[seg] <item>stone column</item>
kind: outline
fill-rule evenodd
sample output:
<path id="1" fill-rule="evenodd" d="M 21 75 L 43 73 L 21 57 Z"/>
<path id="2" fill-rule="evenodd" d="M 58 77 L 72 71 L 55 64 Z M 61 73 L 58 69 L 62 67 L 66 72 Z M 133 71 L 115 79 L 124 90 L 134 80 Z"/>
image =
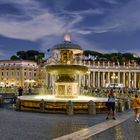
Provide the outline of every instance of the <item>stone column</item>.
<path id="1" fill-rule="evenodd" d="M 123 72 L 123 84 L 125 88 L 125 72 Z"/>
<path id="2" fill-rule="evenodd" d="M 81 87 L 82 79 L 81 75 L 79 75 L 78 84 L 79 82 L 79 87 Z"/>
<path id="3" fill-rule="evenodd" d="M 89 72 L 88 77 L 88 87 L 90 87 L 90 81 L 91 83 L 90 76 L 91 74 Z"/>
<path id="4" fill-rule="evenodd" d="M 113 78 L 112 77 L 113 76 L 115 75 L 114 71 L 113 74 L 111 77 L 112 80 L 113 80 L 112 83 L 115 83 L 115 79 Z"/>
<path id="5" fill-rule="evenodd" d="M 85 83 L 85 79 L 86 75 L 84 75 L 83 78 L 83 86 L 87 85 Z"/>
<path id="6" fill-rule="evenodd" d="M 22 66 L 21 65 L 20 74 L 21 86 L 24 87 L 24 76 L 25 78 L 24 73 L 24 67 Z M 13 70 L 13 72 L 14 72 L 14 71 Z M 13 77 L 12 78 L 13 80 Z"/>
<path id="7" fill-rule="evenodd" d="M 129 79 L 128 87 L 131 88 L 131 72 L 129 72 L 129 76 L 128 81 Z"/>
<path id="8" fill-rule="evenodd" d="M 118 83 L 120 83 L 120 72 L 118 72 Z"/>
<path id="9" fill-rule="evenodd" d="M 53 75 L 51 75 L 51 91 L 53 95 L 55 91 L 54 92 L 55 86 L 55 76 Z"/>
<path id="10" fill-rule="evenodd" d="M 93 71 L 93 86 L 95 89 L 95 71 Z"/>
<path id="11" fill-rule="evenodd" d="M 108 72 L 108 83 L 110 83 L 110 72 Z"/>
<path id="12" fill-rule="evenodd" d="M 105 87 L 105 72 L 103 72 L 103 87 Z"/>
<path id="13" fill-rule="evenodd" d="M 98 88 L 100 88 L 100 70 L 98 73 Z"/>
<path id="14" fill-rule="evenodd" d="M 136 76 L 136 72 L 134 72 L 134 88 L 136 88 L 136 80 L 137 80 Z"/>
<path id="15" fill-rule="evenodd" d="M 46 84 L 48 88 L 48 82 L 49 84 L 48 79 L 48 71 L 46 74 Z"/>

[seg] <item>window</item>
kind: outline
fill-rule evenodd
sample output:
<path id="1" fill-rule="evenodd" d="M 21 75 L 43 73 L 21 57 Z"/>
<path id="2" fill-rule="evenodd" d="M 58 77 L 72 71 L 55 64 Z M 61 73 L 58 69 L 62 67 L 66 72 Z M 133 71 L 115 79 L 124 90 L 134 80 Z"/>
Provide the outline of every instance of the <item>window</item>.
<path id="1" fill-rule="evenodd" d="M 36 73 L 34 73 L 34 77 L 36 77 Z"/>
<path id="2" fill-rule="evenodd" d="M 28 73 L 24 72 L 24 76 L 28 75 L 26 74 Z"/>

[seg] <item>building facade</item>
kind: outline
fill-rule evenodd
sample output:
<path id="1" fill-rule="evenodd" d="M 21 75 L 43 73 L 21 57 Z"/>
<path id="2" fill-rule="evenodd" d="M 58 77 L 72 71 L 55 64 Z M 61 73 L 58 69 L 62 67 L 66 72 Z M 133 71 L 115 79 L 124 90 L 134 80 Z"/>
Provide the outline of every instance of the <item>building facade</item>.
<path id="1" fill-rule="evenodd" d="M 74 78 L 79 82 L 79 87 L 98 88 L 105 88 L 107 83 L 121 83 L 126 88 L 140 88 L 140 66 L 135 63 L 125 63 L 122 65 L 113 63 L 113 62 L 90 61 L 89 61 L 85 60 L 86 61 L 75 61 L 76 66 L 77 65 L 84 65 L 88 67 L 89 69 L 88 73 L 84 75 L 80 75 Z M 54 83 L 57 78 L 57 76 L 51 75 L 47 72 L 45 66 L 48 64 L 41 65 L 37 65 L 37 63 L 36 62 L 28 61 L 24 61 L 18 60 L 20 61 L 6 60 L 0 60 L 0 87 L 7 87 L 18 86 L 16 87 L 22 86 L 22 87 L 31 85 L 34 86 L 45 86 L 51 89 L 54 85 Z M 50 59 L 48 60 L 49 64 L 58 64 L 53 61 L 55 60 L 51 58 L 51 62 Z"/>
<path id="2" fill-rule="evenodd" d="M 39 79 L 38 74 L 38 67 L 39 67 L 36 62 L 26 61 L 22 61 L 18 60 L 20 61 L 6 60 L 0 60 L 0 87 L 7 87 L 22 86 L 22 87 L 30 85 L 37 85 L 38 77 Z"/>
<path id="3" fill-rule="evenodd" d="M 109 83 L 121 83 L 126 88 L 140 88 L 140 66 L 135 63 L 125 63 L 122 65 L 121 66 L 118 62 L 117 66 L 115 63 L 111 62 L 99 62 L 101 61 L 95 62 L 94 60 L 91 64 L 91 61 L 88 62 L 89 72 L 90 70 L 89 74 L 84 76 L 83 78 L 83 82 L 84 86 L 92 87 L 97 88 L 102 88 L 106 87 L 106 84 Z"/>

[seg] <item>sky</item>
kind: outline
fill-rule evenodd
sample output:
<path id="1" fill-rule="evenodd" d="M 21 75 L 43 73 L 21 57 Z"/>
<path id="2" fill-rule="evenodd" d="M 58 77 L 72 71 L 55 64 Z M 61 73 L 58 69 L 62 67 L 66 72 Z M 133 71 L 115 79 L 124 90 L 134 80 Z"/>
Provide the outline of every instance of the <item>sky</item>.
<path id="1" fill-rule="evenodd" d="M 123 53 L 127 52 L 134 53 L 140 56 L 140 0 L 0 0 L 0 59 L 8 59 L 18 51 L 37 50 L 46 53 L 47 57 L 47 50 L 51 48 L 58 43 L 62 43 L 64 34 L 70 34 L 72 43 L 73 42 L 80 45 L 84 50 L 88 50 L 97 51 L 103 53 L 108 53 L 119 52 Z"/>

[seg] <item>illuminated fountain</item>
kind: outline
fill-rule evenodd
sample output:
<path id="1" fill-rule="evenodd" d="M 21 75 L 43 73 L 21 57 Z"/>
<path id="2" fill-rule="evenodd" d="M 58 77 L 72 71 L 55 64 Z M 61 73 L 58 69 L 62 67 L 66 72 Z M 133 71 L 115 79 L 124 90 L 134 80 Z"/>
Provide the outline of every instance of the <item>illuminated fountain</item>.
<path id="1" fill-rule="evenodd" d="M 55 112 L 63 113 L 67 112 L 68 107 L 68 103 L 71 106 L 74 113 L 88 113 L 89 103 L 89 101 L 91 101 L 95 108 L 95 102 L 96 104 L 96 110 L 98 105 L 98 107 L 105 107 L 106 98 L 98 98 L 94 97 L 82 96 L 80 94 L 81 78 L 78 82 L 77 77 L 77 76 L 81 76 L 86 74 L 88 71 L 88 67 L 82 65 L 82 55 L 83 51 L 81 47 L 78 45 L 71 42 L 70 37 L 69 35 L 65 35 L 64 38 L 64 42 L 60 44 L 55 45 L 53 49 L 52 48 L 52 53 L 57 56 L 57 63 L 55 64 L 47 64 L 46 67 L 46 71 L 51 75 L 55 77 L 56 78 L 52 81 L 53 87 L 53 91 L 54 91 L 53 95 L 40 95 L 34 96 L 36 95 L 28 96 L 24 96 L 17 98 L 19 99 L 17 103 L 17 110 L 31 110 L 45 112 Z M 78 65 L 76 60 L 76 56 L 78 56 L 79 60 Z"/>
<path id="2" fill-rule="evenodd" d="M 55 46 L 54 47 L 52 51 L 54 51 L 52 52 L 58 56 L 59 56 L 58 64 L 54 65 L 50 65 L 46 66 L 47 72 L 58 77 L 56 81 L 53 82 L 55 82 L 54 86 L 55 90 L 55 97 L 60 98 L 77 98 L 79 95 L 80 90 L 80 86 L 76 80 L 76 76 L 79 75 L 85 74 L 88 70 L 89 69 L 85 66 L 75 64 L 74 55 L 79 54 L 81 55 L 83 52 L 83 51 L 79 45 L 73 44 L 70 40 L 70 36 L 66 35 L 64 37 L 64 42 Z"/>

